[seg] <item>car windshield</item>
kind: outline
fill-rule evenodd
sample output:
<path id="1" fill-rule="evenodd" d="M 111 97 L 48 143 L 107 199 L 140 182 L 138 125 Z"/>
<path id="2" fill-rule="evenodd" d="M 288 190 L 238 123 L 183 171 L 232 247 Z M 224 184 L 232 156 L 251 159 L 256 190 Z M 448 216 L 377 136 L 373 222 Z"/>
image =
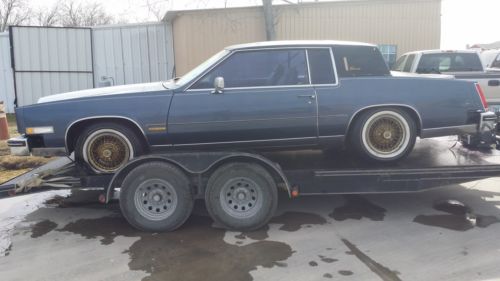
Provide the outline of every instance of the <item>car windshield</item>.
<path id="1" fill-rule="evenodd" d="M 499 54 L 492 63 L 491 66 L 491 68 L 500 68 L 500 54 Z"/>
<path id="2" fill-rule="evenodd" d="M 452 72 L 475 71 L 481 71 L 483 70 L 481 61 L 476 53 L 436 53 L 432 54 L 424 54 L 421 59 L 418 66 L 417 73 L 435 73 Z"/>
<path id="3" fill-rule="evenodd" d="M 215 63 L 228 54 L 230 51 L 226 50 L 222 50 L 205 61 L 196 67 L 186 74 L 181 77 L 177 79 L 174 79 L 174 81 L 177 86 L 181 86 L 184 85 L 200 75 L 201 74 Z"/>

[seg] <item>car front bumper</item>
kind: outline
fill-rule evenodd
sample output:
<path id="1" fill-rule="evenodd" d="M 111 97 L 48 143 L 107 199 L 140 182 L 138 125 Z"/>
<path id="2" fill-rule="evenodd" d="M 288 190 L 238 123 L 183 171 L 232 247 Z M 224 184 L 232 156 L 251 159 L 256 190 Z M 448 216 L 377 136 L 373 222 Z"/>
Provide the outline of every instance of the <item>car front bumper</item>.
<path id="1" fill-rule="evenodd" d="M 67 156 L 66 149 L 63 147 L 47 148 L 43 148 L 39 147 L 33 148 L 30 147 L 28 138 L 24 136 L 18 136 L 20 137 L 15 137 L 8 140 L 7 143 L 10 149 L 11 155 L 18 156 L 31 156 L 29 155 L 46 157 L 55 156 Z"/>

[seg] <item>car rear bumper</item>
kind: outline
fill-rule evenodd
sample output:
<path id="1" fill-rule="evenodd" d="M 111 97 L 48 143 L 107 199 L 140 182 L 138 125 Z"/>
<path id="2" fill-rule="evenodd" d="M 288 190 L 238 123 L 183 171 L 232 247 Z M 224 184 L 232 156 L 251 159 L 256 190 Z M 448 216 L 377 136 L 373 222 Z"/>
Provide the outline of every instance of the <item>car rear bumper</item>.
<path id="1" fill-rule="evenodd" d="M 18 156 L 31 156 L 29 155 L 46 157 L 51 156 L 63 156 L 67 155 L 66 150 L 64 147 L 47 148 L 43 148 L 39 147 L 33 148 L 30 147 L 28 138 L 24 136 L 20 136 L 18 137 L 12 138 L 7 141 L 7 145 L 8 145 L 10 149 L 11 155 Z"/>

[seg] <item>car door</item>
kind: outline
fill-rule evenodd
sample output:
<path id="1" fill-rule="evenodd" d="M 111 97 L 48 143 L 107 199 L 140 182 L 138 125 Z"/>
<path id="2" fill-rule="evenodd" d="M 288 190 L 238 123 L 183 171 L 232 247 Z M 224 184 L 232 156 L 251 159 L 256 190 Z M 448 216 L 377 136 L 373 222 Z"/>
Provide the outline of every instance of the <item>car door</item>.
<path id="1" fill-rule="evenodd" d="M 192 146 L 221 144 L 225 146 L 232 144 L 240 145 L 244 142 L 250 146 L 298 145 L 315 143 L 317 136 L 317 108 L 315 90 L 310 84 L 305 49 L 266 49 L 233 51 L 228 57 L 202 76 L 187 89 L 174 95 L 168 119 L 168 130 L 171 143 L 178 146 Z M 214 92 L 213 82 L 216 77 L 224 77 L 225 89 L 219 93 Z"/>

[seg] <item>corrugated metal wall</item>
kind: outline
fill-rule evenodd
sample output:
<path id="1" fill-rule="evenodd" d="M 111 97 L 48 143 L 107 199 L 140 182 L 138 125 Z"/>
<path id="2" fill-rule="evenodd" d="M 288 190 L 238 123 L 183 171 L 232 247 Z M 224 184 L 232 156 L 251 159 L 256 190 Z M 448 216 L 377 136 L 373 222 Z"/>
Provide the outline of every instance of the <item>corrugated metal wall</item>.
<path id="1" fill-rule="evenodd" d="M 89 88 L 93 88 L 91 39 L 91 30 L 87 28 L 52 28 L 30 27 L 11 27 L 14 52 L 14 72 L 17 97 L 19 106 L 34 104 L 41 97 L 59 93 Z"/>
<path id="2" fill-rule="evenodd" d="M 15 98 L 13 82 L 13 77 L 11 65 L 10 46 L 8 33 L 0 33 L 0 101 L 4 101 L 5 107 L 7 112 L 11 113 L 14 109 L 14 98 Z"/>
<path id="3" fill-rule="evenodd" d="M 148 24 L 96 27 L 92 29 L 93 35 L 94 75 L 96 87 L 100 86 L 103 81 L 108 80 L 115 85 L 158 81 L 170 79 L 172 75 L 174 66 L 173 59 L 173 46 L 170 26 L 165 23 L 152 23 Z M 103 76 L 110 77 L 103 79 Z"/>
<path id="4" fill-rule="evenodd" d="M 377 44 L 386 44 L 397 45 L 399 54 L 415 50 L 439 48 L 441 31 L 441 0 L 363 0 L 359 1 L 347 1 L 315 3 L 309 3 L 298 5 L 275 5 L 277 22 L 276 27 L 277 39 L 285 40 L 298 39 L 315 39 L 348 40 L 367 42 Z M 265 33 L 262 7 L 239 8 L 206 10 L 176 12 L 172 21 L 177 75 L 182 75 L 207 58 L 227 45 L 265 40 Z"/>

